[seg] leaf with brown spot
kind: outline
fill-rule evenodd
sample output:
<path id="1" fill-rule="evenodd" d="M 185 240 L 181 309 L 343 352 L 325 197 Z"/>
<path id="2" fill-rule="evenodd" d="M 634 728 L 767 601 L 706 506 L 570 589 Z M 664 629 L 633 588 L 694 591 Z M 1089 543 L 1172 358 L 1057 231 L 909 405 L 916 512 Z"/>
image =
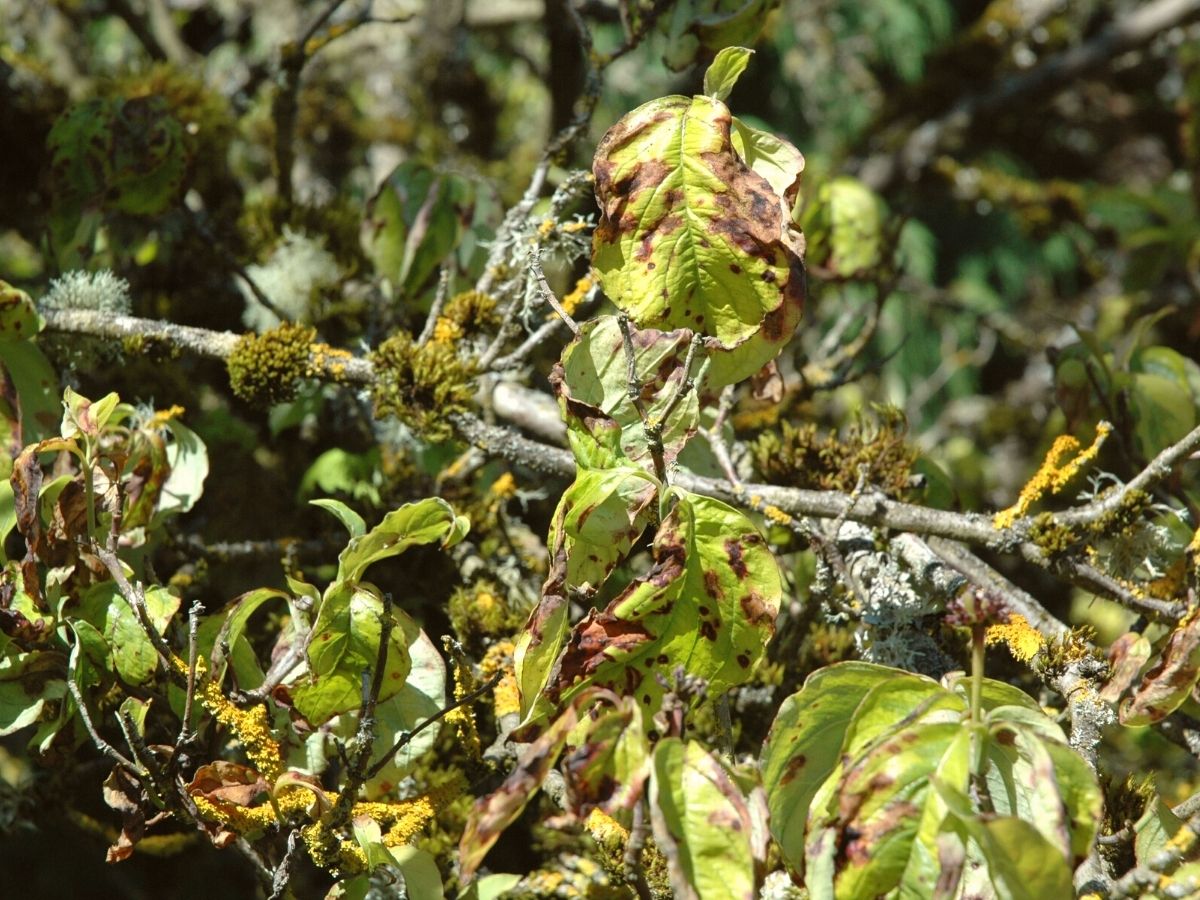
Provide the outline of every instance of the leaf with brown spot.
<path id="1" fill-rule="evenodd" d="M 629 395 L 627 359 L 618 320 L 613 316 L 602 316 L 582 325 L 580 335 L 566 347 L 551 377 L 568 430 L 568 438 L 579 465 L 586 467 L 611 467 L 632 462 L 651 472 L 655 470 L 642 418 Z M 658 421 L 672 407 L 662 424 L 661 438 L 665 465 L 671 465 L 697 428 L 702 402 L 716 402 L 715 394 L 705 394 L 703 384 L 672 404 L 673 397 L 689 374 L 683 368 L 693 332 L 685 329 L 668 332 L 631 328 L 631 341 L 635 364 L 635 376 L 640 392 L 639 400 L 649 421 Z M 701 361 L 693 358 L 691 376 L 696 377 Z"/>
<path id="2" fill-rule="evenodd" d="M 895 671 L 870 663 L 851 661 L 823 668 L 809 676 L 802 688 L 782 703 L 759 759 L 771 814 L 771 829 L 786 859 L 794 866 L 800 866 L 804 857 L 804 835 L 810 804 L 821 785 L 837 766 L 847 731 L 861 701 L 871 689 L 893 675 Z"/>
<path id="3" fill-rule="evenodd" d="M 667 678 L 676 667 L 705 681 L 714 696 L 749 679 L 773 632 L 783 586 L 778 565 L 755 526 L 739 511 L 715 499 L 680 491 L 680 500 L 660 526 L 652 549 L 654 562 L 649 572 L 633 581 L 601 611 L 594 610 L 573 629 L 530 718 L 545 717 L 593 684 L 626 696 L 635 692 L 646 714 L 657 710 L 666 689 L 656 676 Z M 730 546 L 736 547 L 741 576 L 730 565 Z M 739 664 L 739 656 L 747 657 L 748 665 Z"/>
<path id="4" fill-rule="evenodd" d="M 551 726 L 522 753 L 514 769 L 497 790 L 476 800 L 468 817 L 459 845 L 460 880 L 463 885 L 469 884 L 490 849 L 503 831 L 517 819 L 529 801 L 541 786 L 562 749 L 568 734 L 577 724 L 578 719 L 575 707 L 568 707 Z"/>
<path id="5" fill-rule="evenodd" d="M 1158 661 L 1145 674 L 1133 694 L 1121 703 L 1119 714 L 1121 723 L 1128 726 L 1152 724 L 1160 721 L 1183 704 L 1200 677 L 1200 610 L 1192 610 L 1176 627 L 1168 639 Z"/>
<path id="6" fill-rule="evenodd" d="M 1098 694 L 1105 702 L 1116 704 L 1133 684 L 1138 674 L 1151 656 L 1152 650 L 1150 643 L 1142 634 L 1135 632 L 1127 632 L 1116 639 L 1108 650 L 1108 658 L 1112 674 Z"/>
<path id="7" fill-rule="evenodd" d="M 711 363 L 707 381 L 715 388 L 744 379 L 770 361 L 791 337 L 802 312 L 805 287 L 800 238 L 784 208 L 790 203 L 737 152 L 732 134 L 733 118 L 724 103 L 712 97 L 668 96 L 637 107 L 611 128 L 598 146 L 593 166 L 601 218 L 594 235 L 593 264 L 606 294 L 641 327 L 688 329 L 703 334 Z M 743 152 L 750 139 L 738 132 Z"/>
<path id="8" fill-rule="evenodd" d="M 596 807 L 611 815 L 632 808 L 642 794 L 645 781 L 649 774 L 648 765 L 650 750 L 640 706 L 633 697 L 619 697 L 611 692 L 598 690 L 580 696 L 575 704 L 576 708 L 598 710 L 594 718 L 586 716 L 571 736 L 571 742 L 563 762 L 569 808 L 573 814 L 584 817 Z"/>

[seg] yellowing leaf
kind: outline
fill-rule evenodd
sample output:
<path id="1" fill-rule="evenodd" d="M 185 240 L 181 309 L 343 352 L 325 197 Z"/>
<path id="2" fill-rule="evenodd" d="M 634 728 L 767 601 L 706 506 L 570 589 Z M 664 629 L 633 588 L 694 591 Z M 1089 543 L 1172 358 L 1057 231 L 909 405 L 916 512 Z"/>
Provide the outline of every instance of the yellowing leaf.
<path id="1" fill-rule="evenodd" d="M 642 327 L 689 330 L 703 334 L 711 358 L 710 382 L 717 387 L 746 378 L 776 355 L 797 326 L 804 301 L 804 269 L 780 200 L 768 180 L 751 169 L 735 151 L 731 136 L 732 118 L 724 103 L 711 97 L 669 96 L 637 107 L 610 129 L 597 149 L 593 166 L 602 217 L 594 235 L 593 264 L 606 294 Z"/>
<path id="2" fill-rule="evenodd" d="M 591 685 L 609 688 L 618 694 L 635 696 L 647 713 L 657 710 L 665 690 L 655 674 L 667 676 L 676 667 L 705 680 L 714 695 L 749 679 L 773 631 L 783 586 L 778 565 L 757 529 L 743 514 L 716 499 L 685 493 L 660 527 L 653 546 L 654 565 L 647 574 L 635 580 L 602 611 L 593 609 L 573 630 L 551 674 L 541 702 L 541 711 L 547 714 Z"/>

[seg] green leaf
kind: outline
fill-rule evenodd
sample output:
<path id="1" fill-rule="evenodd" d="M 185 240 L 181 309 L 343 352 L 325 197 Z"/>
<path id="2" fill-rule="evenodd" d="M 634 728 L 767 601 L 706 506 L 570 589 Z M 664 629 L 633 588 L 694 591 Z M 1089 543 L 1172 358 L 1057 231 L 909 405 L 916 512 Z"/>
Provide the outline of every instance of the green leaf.
<path id="1" fill-rule="evenodd" d="M 403 163 L 390 173 L 368 205 L 364 226 L 363 244 L 378 272 L 392 281 L 404 297 L 415 297 L 462 238 L 464 229 L 469 222 L 476 190 L 474 183 L 460 176 L 440 171 L 412 160 Z"/>
<path id="2" fill-rule="evenodd" d="M 69 386 L 64 389 L 63 400 L 63 415 L 60 432 L 62 439 L 69 439 L 82 435 L 94 438 L 98 436 L 108 422 L 120 401 L 118 395 L 112 391 L 97 401 L 93 401 L 79 394 Z"/>
<path id="3" fill-rule="evenodd" d="M 874 664 L 852 661 L 825 667 L 809 675 L 801 689 L 787 698 L 779 708 L 760 758 L 763 782 L 771 815 L 771 830 L 785 858 L 795 867 L 799 867 L 804 857 L 804 838 L 810 803 L 820 786 L 837 767 L 847 729 L 862 698 L 875 686 L 893 675 L 895 670 Z"/>
<path id="4" fill-rule="evenodd" d="M 402 876 L 406 897 L 416 899 L 442 900 L 445 896 L 443 883 L 435 858 L 428 852 L 412 846 L 403 845 L 391 848 L 390 853 Z"/>
<path id="5" fill-rule="evenodd" d="M 459 900 L 496 900 L 502 896 L 521 881 L 522 875 L 507 873 L 495 873 L 472 882 L 461 890 L 458 895 Z"/>
<path id="6" fill-rule="evenodd" d="M 25 341 L 0 342 L 0 360 L 16 395 L 17 408 L 9 412 L 13 446 L 9 448 L 13 455 L 24 446 L 58 434 L 62 413 L 58 376 L 37 344 Z"/>
<path id="7" fill-rule="evenodd" d="M 779 4 L 779 0 L 682 0 L 672 5 L 667 14 L 662 17 L 659 30 L 663 32 L 666 40 L 663 61 L 672 70 L 681 71 L 693 64 L 699 56 L 733 45 L 751 45 L 756 41 L 763 28 L 768 12 Z"/>
<path id="8" fill-rule="evenodd" d="M 0 342 L 9 342 L 33 338 L 40 330 L 44 323 L 35 306 L 31 297 L 25 292 L 0 279 Z"/>
<path id="9" fill-rule="evenodd" d="M 777 353 L 797 325 L 804 298 L 804 271 L 790 220 L 782 218 L 782 203 L 767 180 L 748 167 L 734 150 L 731 137 L 732 118 L 726 106 L 715 98 L 671 96 L 639 106 L 609 130 L 597 149 L 593 166 L 602 216 L 594 235 L 593 263 L 605 293 L 641 327 L 690 330 L 703 334 L 712 361 L 708 379 L 714 388 L 749 377 Z"/>
<path id="10" fill-rule="evenodd" d="M 1134 826 L 1135 838 L 1134 845 L 1136 862 L 1143 867 L 1155 856 L 1168 848 L 1169 843 L 1184 825 L 1183 821 L 1166 805 L 1161 797 L 1156 795 L 1147 805 L 1142 815 Z"/>
<path id="11" fill-rule="evenodd" d="M 806 209 L 802 221 L 808 240 L 808 256 L 810 263 L 827 269 L 837 276 L 845 278 L 854 277 L 878 266 L 883 260 L 883 223 L 887 211 L 881 199 L 862 183 L 848 176 L 840 176 L 822 184 L 816 193 L 815 201 Z"/>
<path id="12" fill-rule="evenodd" d="M 383 844 L 381 828 L 378 822 L 369 816 L 365 815 L 355 816 L 352 822 L 352 830 L 355 841 L 364 854 L 368 873 L 381 866 L 395 866 L 397 863 L 388 847 Z"/>
<path id="13" fill-rule="evenodd" d="M 403 687 L 393 696 L 376 706 L 376 741 L 371 755 L 373 760 L 378 759 L 404 735 L 412 732 L 419 723 L 436 714 L 447 705 L 446 686 L 446 665 L 436 646 L 408 615 L 400 610 L 393 610 L 397 631 L 402 633 L 411 663 L 411 669 Z M 402 779 L 412 772 L 424 756 L 436 744 L 441 728 L 440 723 L 435 723 L 410 740 L 366 786 L 368 796 L 373 799 L 393 792 Z M 345 716 L 339 729 L 346 738 L 351 737 L 358 725 L 358 716 Z"/>
<path id="14" fill-rule="evenodd" d="M 665 689 L 655 676 L 681 666 L 688 674 L 705 680 L 712 697 L 749 679 L 773 632 L 782 590 L 779 567 L 758 530 L 741 512 L 715 499 L 680 491 L 680 500 L 660 526 L 653 548 L 654 565 L 648 574 L 635 580 L 602 611 L 593 610 L 574 628 L 545 688 L 542 711 L 546 713 L 592 684 L 638 698 L 647 714 L 657 710 Z"/>
<path id="15" fill-rule="evenodd" d="M 666 855 L 674 896 L 680 900 L 719 898 L 751 900 L 756 897 L 755 854 L 751 841 L 754 825 L 747 801 L 726 766 L 698 742 L 668 737 L 656 744 L 652 761 L 649 795 L 652 827 L 657 846 Z"/>
<path id="16" fill-rule="evenodd" d="M 313 627 L 307 655 L 309 666 L 308 678 L 294 685 L 293 698 L 297 710 L 314 726 L 322 724 L 335 715 L 361 707 L 364 671 L 373 673 L 377 663 L 384 611 L 383 600 L 372 586 L 338 582 L 327 591 Z M 397 694 L 405 684 L 411 664 L 403 628 L 393 628 L 389 641 L 387 659 L 379 700 L 383 701 Z"/>
<path id="17" fill-rule="evenodd" d="M 705 95 L 723 102 L 727 100 L 741 74 L 745 70 L 754 51 L 744 47 L 726 47 L 718 52 L 715 58 L 706 71 L 704 77 L 703 91 Z"/>
<path id="18" fill-rule="evenodd" d="M 310 505 L 319 507 L 331 513 L 347 530 L 352 538 L 359 537 L 366 533 L 366 523 L 359 514 L 340 501 L 333 499 L 317 499 L 309 501 Z"/>
<path id="19" fill-rule="evenodd" d="M 653 473 L 654 467 L 643 421 L 629 395 L 627 361 L 618 320 L 613 316 L 603 316 L 582 325 L 579 336 L 564 349 L 561 360 L 551 375 L 574 454 L 582 467 L 610 468 L 630 461 Z M 686 330 L 667 332 L 650 329 L 631 331 L 635 377 L 648 421 L 662 423 L 663 462 L 669 467 L 695 431 L 699 421 L 700 398 L 694 389 L 675 403 L 674 397 L 687 375 L 683 367 L 693 333 Z M 691 376 L 695 378 L 700 362 L 693 360 Z"/>
<path id="20" fill-rule="evenodd" d="M 966 794 L 935 779 L 934 785 L 951 814 L 978 845 L 986 862 L 993 887 L 999 900 L 1041 900 L 1052 897 L 1070 897 L 1074 894 L 1070 869 L 1061 851 L 1055 847 L 1031 824 L 1015 817 L 974 814 Z"/>
<path id="21" fill-rule="evenodd" d="M 1146 459 L 1152 458 L 1172 444 L 1183 438 L 1196 425 L 1196 403 L 1186 383 L 1157 374 L 1142 372 L 1133 375 L 1129 393 L 1129 401 L 1136 420 L 1134 433 L 1139 451 Z"/>
<path id="22" fill-rule="evenodd" d="M 137 615 L 112 581 L 96 583 L 84 593 L 80 607 L 80 617 L 93 625 L 101 632 L 112 651 L 115 668 L 119 676 L 130 685 L 144 684 L 152 678 L 158 664 L 157 653 Z M 178 611 L 181 599 L 162 586 L 151 586 L 144 591 L 146 609 L 152 623 L 161 634 Z"/>
<path id="23" fill-rule="evenodd" d="M 224 680 L 226 661 L 233 661 L 239 685 L 246 690 L 256 688 L 261 681 L 263 674 L 256 661 L 257 671 L 250 672 L 244 667 L 239 668 L 237 660 L 243 646 L 252 658 L 253 651 L 244 635 L 251 616 L 265 603 L 271 600 L 287 599 L 288 595 L 281 591 L 269 588 L 259 588 L 240 595 L 229 604 L 228 611 L 204 618 L 200 624 L 197 636 L 198 654 L 209 659 L 209 666 L 213 678 L 219 683 Z M 225 650 L 227 646 L 229 650 L 228 658 Z"/>
<path id="24" fill-rule="evenodd" d="M 352 538 L 338 560 L 338 581 L 353 583 L 361 579 L 367 568 L 375 562 L 398 555 L 413 546 L 439 543 L 445 549 L 457 544 L 467 532 L 469 524 L 465 517 L 456 516 L 449 504 L 439 498 L 428 498 L 414 503 L 408 503 L 387 514 L 379 524 L 364 534 Z"/>
<path id="25" fill-rule="evenodd" d="M 33 652 L 0 658 L 0 738 L 38 721 L 47 702 L 64 697 L 65 689 L 62 654 L 45 651 Z"/>

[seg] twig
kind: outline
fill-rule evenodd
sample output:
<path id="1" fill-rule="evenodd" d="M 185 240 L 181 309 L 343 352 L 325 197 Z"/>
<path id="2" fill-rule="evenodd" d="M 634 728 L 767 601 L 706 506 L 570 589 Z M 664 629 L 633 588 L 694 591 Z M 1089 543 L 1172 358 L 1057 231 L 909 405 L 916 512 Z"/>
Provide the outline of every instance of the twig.
<path id="1" fill-rule="evenodd" d="M 380 619 L 380 639 L 374 673 L 363 672 L 362 701 L 358 725 L 354 739 L 355 747 L 349 760 L 346 782 L 339 794 L 339 798 L 332 817 L 335 828 L 349 821 L 352 808 L 361 786 L 376 773 L 369 770 L 369 763 L 375 740 L 375 714 L 378 701 L 383 685 L 389 650 L 390 639 L 395 623 L 392 614 L 392 600 L 390 593 L 383 593 L 383 609 Z"/>
<path id="2" fill-rule="evenodd" d="M 188 672 L 184 708 L 180 730 L 176 743 L 176 752 L 172 757 L 172 762 L 177 756 L 180 748 L 191 739 L 190 721 L 196 686 L 197 646 L 197 638 L 199 623 L 199 617 L 204 611 L 203 605 L 198 601 L 194 601 L 189 609 L 188 618 Z"/>
<path id="3" fill-rule="evenodd" d="M 393 759 L 395 755 L 420 734 L 424 729 L 440 720 L 456 709 L 472 702 L 493 689 L 503 676 L 505 672 L 500 672 L 488 681 L 441 710 L 418 723 L 412 731 L 406 732 L 396 742 L 368 771 L 368 778 L 374 777 Z"/>
<path id="4" fill-rule="evenodd" d="M 577 339 L 580 334 L 580 329 L 578 325 L 562 305 L 546 281 L 541 262 L 541 248 L 536 248 L 529 253 L 529 265 L 535 280 L 541 298 L 552 307 L 554 311 Z"/>
<path id="5" fill-rule="evenodd" d="M 292 867 L 301 859 L 303 846 L 300 842 L 299 829 L 293 829 L 288 833 L 286 850 L 282 859 L 272 875 L 271 884 L 272 890 L 268 900 L 282 900 L 287 895 L 288 887 L 292 874 Z"/>
<path id="6" fill-rule="evenodd" d="M 1170 475 L 1175 466 L 1185 461 L 1200 449 L 1200 425 L 1176 443 L 1164 449 L 1133 478 L 1118 488 L 1099 497 L 1082 507 L 1054 514 L 1053 518 L 1057 523 L 1069 526 L 1091 524 L 1118 510 L 1134 492 L 1148 493 L 1159 483 Z"/>
<path id="7" fill-rule="evenodd" d="M 437 323 L 448 297 L 451 273 L 449 266 L 443 266 L 440 271 L 438 287 L 425 323 L 417 341 L 418 347 L 426 344 L 434 335 Z"/>
<path id="8" fill-rule="evenodd" d="M 76 704 L 81 719 L 93 743 L 100 752 L 136 776 L 141 775 L 138 765 L 127 758 L 101 736 L 95 726 L 81 691 L 73 677 L 67 677 L 66 682 L 68 690 Z"/>

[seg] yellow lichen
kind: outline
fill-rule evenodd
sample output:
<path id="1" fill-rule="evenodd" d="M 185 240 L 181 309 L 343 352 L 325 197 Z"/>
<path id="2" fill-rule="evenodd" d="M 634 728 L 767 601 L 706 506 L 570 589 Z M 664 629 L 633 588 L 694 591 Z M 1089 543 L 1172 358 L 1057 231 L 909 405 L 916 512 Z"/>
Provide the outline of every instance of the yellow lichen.
<path id="1" fill-rule="evenodd" d="M 489 680 L 498 673 L 503 673 L 493 692 L 493 703 L 494 713 L 497 719 L 507 715 L 520 714 L 520 698 L 518 685 L 515 676 L 513 656 L 515 651 L 515 646 L 512 640 L 505 640 L 492 645 L 485 654 L 480 664 L 480 671 L 483 678 Z"/>
<path id="2" fill-rule="evenodd" d="M 992 524 L 1001 529 L 1011 527 L 1018 519 L 1026 515 L 1030 507 L 1044 496 L 1058 492 L 1089 463 L 1095 458 L 1112 429 L 1110 424 L 1102 421 L 1097 426 L 1095 438 L 1090 446 L 1082 450 L 1078 441 L 1072 435 L 1061 435 L 1054 442 L 1038 470 L 1022 489 L 1015 505 L 996 513 Z"/>
<path id="3" fill-rule="evenodd" d="M 561 305 L 568 315 L 573 314 L 593 287 L 593 280 L 586 275 L 578 279 L 573 289 L 561 299 Z M 547 317 L 549 318 L 557 314 L 552 312 Z"/>
<path id="4" fill-rule="evenodd" d="M 241 743 L 247 756 L 268 783 L 273 783 L 283 772 L 283 761 L 279 745 L 271 735 L 269 715 L 265 706 L 257 705 L 248 711 L 240 709 L 222 693 L 220 686 L 214 679 L 203 679 L 207 666 L 203 658 L 198 658 L 196 668 L 197 689 L 196 698 L 218 723 L 230 728 Z M 188 670 L 187 664 L 176 658 L 175 663 L 185 674 Z"/>
<path id="5" fill-rule="evenodd" d="M 629 838 L 629 831 L 619 822 L 598 808 L 592 810 L 585 821 L 585 828 L 597 845 L 601 864 L 613 875 L 625 878 L 625 851 Z M 641 866 L 652 895 L 656 897 L 672 897 L 666 859 L 652 841 L 648 841 L 642 849 Z"/>
<path id="6" fill-rule="evenodd" d="M 490 493 L 497 498 L 506 499 L 510 498 L 516 494 L 517 486 L 514 478 L 511 473 L 506 472 L 493 482 L 490 488 Z"/>
<path id="7" fill-rule="evenodd" d="M 457 322 L 445 316 L 440 316 L 435 323 L 432 339 L 435 343 L 450 345 L 461 339 L 463 335 L 463 330 Z"/>
<path id="8" fill-rule="evenodd" d="M 1011 614 L 1007 623 L 988 626 L 985 635 L 985 643 L 989 646 L 1002 643 L 1006 645 L 1015 659 L 1028 663 L 1042 650 L 1046 642 L 1044 636 L 1027 621 L 1023 615 Z"/>
<path id="9" fill-rule="evenodd" d="M 471 371 L 449 345 L 432 341 L 419 346 L 408 332 L 399 331 L 382 343 L 371 355 L 377 378 L 371 389 L 375 415 L 379 418 L 394 415 L 428 440 L 437 441 L 448 439 L 454 433 L 448 420 L 453 414 L 468 411 L 472 400 Z"/>
<path id="10" fill-rule="evenodd" d="M 470 704 L 464 704 L 447 713 L 443 720 L 455 727 L 464 746 L 470 756 L 475 759 L 480 758 L 482 750 L 473 710 Z M 455 699 L 460 700 L 478 687 L 479 683 L 463 661 L 454 660 Z"/>

